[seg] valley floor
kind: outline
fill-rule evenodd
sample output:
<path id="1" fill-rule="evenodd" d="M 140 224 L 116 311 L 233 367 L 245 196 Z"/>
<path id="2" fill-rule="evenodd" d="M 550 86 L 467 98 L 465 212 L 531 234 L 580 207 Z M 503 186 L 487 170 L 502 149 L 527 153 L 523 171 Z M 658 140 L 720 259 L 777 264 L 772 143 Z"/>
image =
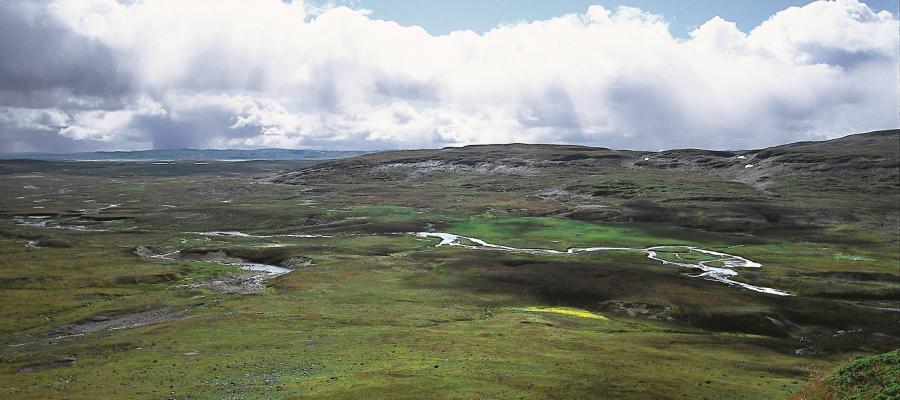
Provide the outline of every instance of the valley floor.
<path id="1" fill-rule="evenodd" d="M 668 223 L 583 221 L 552 213 L 555 200 L 500 191 L 472 192 L 460 181 L 455 189 L 415 181 L 388 194 L 377 185 L 340 186 L 272 184 L 264 178 L 278 170 L 307 165 L 302 162 L 268 162 L 192 164 L 24 162 L 0 162 L 0 360 L 0 397 L 21 399 L 172 398 L 291 398 L 760 399 L 782 398 L 800 389 L 812 376 L 857 356 L 885 352 L 900 347 L 897 300 L 897 238 L 866 234 L 850 226 L 815 229 L 772 228 L 764 234 L 715 232 Z M 567 253 L 566 249 L 598 246 L 639 250 Z"/>

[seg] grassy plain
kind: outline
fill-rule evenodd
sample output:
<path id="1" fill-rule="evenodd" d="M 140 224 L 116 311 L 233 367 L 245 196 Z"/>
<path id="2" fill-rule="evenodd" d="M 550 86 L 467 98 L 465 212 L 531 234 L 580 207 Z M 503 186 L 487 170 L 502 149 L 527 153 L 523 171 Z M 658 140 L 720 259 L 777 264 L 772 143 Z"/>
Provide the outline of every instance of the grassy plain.
<path id="1" fill-rule="evenodd" d="M 0 397 L 21 399 L 164 398 L 216 399 L 227 398 L 502 398 L 767 399 L 784 397 L 801 388 L 815 372 L 832 368 L 850 357 L 893 350 L 900 344 L 896 313 L 898 241 L 890 231 L 867 231 L 871 218 L 819 227 L 763 224 L 725 231 L 707 228 L 727 209 L 767 195 L 722 178 L 649 170 L 603 170 L 596 174 L 570 175 L 554 172 L 513 182 L 506 176 L 450 173 L 398 179 L 389 171 L 380 179 L 310 180 L 293 185 L 275 184 L 264 179 L 276 171 L 307 166 L 307 161 L 153 165 L 149 163 L 4 161 L 0 163 L 0 304 Z M 410 233 L 428 230 L 451 232 L 510 246 L 564 250 L 568 247 L 690 245 L 737 255 L 762 263 L 762 269 L 740 271 L 737 280 L 790 291 L 794 297 L 766 295 L 691 276 L 695 273 L 657 262 L 635 252 L 610 252 L 587 255 L 538 255 L 448 247 Z M 219 251 L 254 262 L 277 264 L 299 256 L 313 263 L 268 281 L 264 292 L 248 295 L 226 293 L 195 284 L 244 273 L 233 266 L 196 259 L 152 259 L 134 253 L 140 247 L 200 254 Z M 239 231 L 252 236 L 205 236 L 210 231 Z M 543 193 L 565 181 L 565 198 Z M 125 322 L 84 333 L 78 329 L 120 320 Z M 735 202 L 689 197 L 711 192 Z M 50 220 L 49 228 L 21 224 Z M 637 214 L 609 214 L 623 209 Z"/>

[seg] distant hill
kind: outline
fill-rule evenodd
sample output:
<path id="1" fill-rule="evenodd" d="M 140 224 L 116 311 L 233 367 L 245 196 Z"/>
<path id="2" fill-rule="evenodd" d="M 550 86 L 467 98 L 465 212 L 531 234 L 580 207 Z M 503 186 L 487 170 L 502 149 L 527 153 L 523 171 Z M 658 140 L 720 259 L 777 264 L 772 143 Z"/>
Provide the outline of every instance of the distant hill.
<path id="1" fill-rule="evenodd" d="M 300 170 L 283 172 L 273 178 L 275 182 L 294 183 L 309 177 L 320 179 L 358 178 L 364 176 L 368 179 L 403 179 L 408 177 L 444 173 L 463 175 L 510 175 L 531 176 L 571 169 L 579 175 L 593 169 L 643 170 L 687 171 L 709 175 L 717 175 L 761 189 L 765 189 L 788 177 L 824 177 L 830 179 L 842 177 L 854 184 L 871 184 L 875 187 L 895 187 L 900 170 L 900 130 L 886 130 L 852 135 L 832 140 L 800 142 L 753 150 L 718 151 L 697 149 L 680 149 L 655 152 L 635 151 L 571 145 L 523 144 L 477 145 L 430 150 L 410 150 L 388 151 L 318 164 Z"/>
<path id="2" fill-rule="evenodd" d="M 0 159 L 70 160 L 145 160 L 149 161 L 164 160 L 316 160 L 345 158 L 371 153 L 362 151 L 303 150 L 270 148 L 270 149 L 241 150 L 235 149 L 182 149 L 160 150 L 84 152 L 60 154 L 46 153 L 0 153 Z"/>
<path id="3" fill-rule="evenodd" d="M 793 143 L 761 149 L 726 151 L 685 149 L 649 152 L 566 145 L 524 144 L 480 145 L 432 150 L 388 151 L 337 160 L 331 160 L 280 172 L 267 178 L 270 182 L 332 188 L 359 196 L 364 192 L 380 201 L 420 201 L 429 185 L 442 188 L 425 204 L 457 202 L 466 196 L 491 198 L 528 199 L 548 208 L 538 215 L 559 215 L 577 219 L 604 222 L 664 222 L 687 227 L 729 232 L 827 226 L 875 231 L 896 232 L 898 194 L 900 190 L 900 129 L 852 135 L 827 141 Z"/>
<path id="4" fill-rule="evenodd" d="M 647 154 L 632 165 L 639 168 L 687 170 L 718 175 L 762 189 L 768 188 L 789 177 L 803 177 L 805 187 L 814 184 L 810 179 L 822 178 L 833 182 L 818 182 L 831 186 L 849 181 L 871 188 L 885 185 L 895 189 L 900 171 L 900 130 L 895 129 L 850 135 L 832 140 L 799 142 L 761 149 L 727 152 L 691 149 L 673 150 Z"/>

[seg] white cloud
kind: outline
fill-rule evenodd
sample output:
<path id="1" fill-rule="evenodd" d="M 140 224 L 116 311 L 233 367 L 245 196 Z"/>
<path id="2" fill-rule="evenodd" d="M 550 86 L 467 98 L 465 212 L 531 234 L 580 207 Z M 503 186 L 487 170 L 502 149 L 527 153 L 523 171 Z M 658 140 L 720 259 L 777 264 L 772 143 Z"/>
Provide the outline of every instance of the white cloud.
<path id="1" fill-rule="evenodd" d="M 259 0 L 250 7 L 241 0 L 175 1 L 57 0 L 7 8 L 19 14 L 26 28 L 47 17 L 40 34 L 64 37 L 67 48 L 88 48 L 100 55 L 95 72 L 85 73 L 84 51 L 62 52 L 56 64 L 78 69 L 74 72 L 44 70 L 13 96 L 26 97 L 66 89 L 87 100 L 0 112 L 0 123 L 23 129 L 51 129 L 44 110 L 55 110 L 67 124 L 57 132 L 70 138 L 106 141 L 123 145 L 258 147 L 399 148 L 505 142 L 563 142 L 650 149 L 687 146 L 727 148 L 759 146 L 898 126 L 898 20 L 888 12 L 875 13 L 855 0 L 821 1 L 779 12 L 747 34 L 718 16 L 697 28 L 687 39 L 672 38 L 664 18 L 634 8 L 590 6 L 585 13 L 498 27 L 482 35 L 465 30 L 434 37 L 421 28 L 372 19 L 365 10 L 311 8 L 299 1 Z M 16 63 L 28 62 L 22 54 L 0 65 L 0 77 Z M 106 75 L 116 84 L 85 93 Z M 79 110 L 63 109 L 79 103 Z"/>
<path id="2" fill-rule="evenodd" d="M 69 116 L 65 113 L 56 109 L 33 109 L 13 107 L 2 107 L 0 110 L 0 123 L 4 126 L 20 129 L 33 130 L 52 131 L 57 130 L 68 124 Z"/>
<path id="3" fill-rule="evenodd" d="M 131 125 L 135 118 L 142 116 L 164 117 L 167 113 L 162 109 L 160 104 L 146 97 L 140 97 L 134 104 L 130 104 L 125 108 L 111 111 L 96 109 L 67 112 L 56 108 L 47 108 L 41 109 L 14 107 L 0 107 L 0 124 L 17 129 L 44 131 L 57 131 L 60 136 L 78 140 L 92 140 L 104 142 L 132 138 L 142 134 L 135 131 Z"/>
<path id="4" fill-rule="evenodd" d="M 165 117 L 167 113 L 160 104 L 146 97 L 141 97 L 134 103 L 123 109 L 110 111 L 102 110 L 92 110 L 75 112 L 70 119 L 71 123 L 67 126 L 59 130 L 59 135 L 80 140 L 87 139 L 105 142 L 118 139 L 131 139 L 142 136 L 140 132 L 133 128 L 132 124 L 137 117 Z"/>

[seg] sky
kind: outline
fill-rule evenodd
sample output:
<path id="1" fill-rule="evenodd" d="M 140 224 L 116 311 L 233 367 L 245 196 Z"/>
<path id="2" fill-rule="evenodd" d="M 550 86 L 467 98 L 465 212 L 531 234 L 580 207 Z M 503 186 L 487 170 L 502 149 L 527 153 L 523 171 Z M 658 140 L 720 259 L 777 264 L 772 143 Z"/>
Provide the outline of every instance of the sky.
<path id="1" fill-rule="evenodd" d="M 610 10 L 620 6 L 635 7 L 660 16 L 667 21 L 672 35 L 681 38 L 689 38 L 689 33 L 710 19 L 717 16 L 735 23 L 740 30 L 747 32 L 777 12 L 791 6 L 805 6 L 810 0 L 661 0 L 606 1 L 590 0 L 456 0 L 452 1 L 418 0 L 343 0 L 339 1 L 317 1 L 316 5 L 340 5 L 373 11 L 370 17 L 394 21 L 402 25 L 417 25 L 436 35 L 444 35 L 456 30 L 470 30 L 482 34 L 498 26 L 545 19 L 572 13 L 583 13 L 590 5 L 600 5 Z M 898 0 L 870 0 L 863 2 L 874 12 L 886 10 L 897 15 Z"/>
<path id="2" fill-rule="evenodd" d="M 900 26 L 896 1 L 671 1 L 655 0 L 611 1 L 463 0 L 456 1 L 388 0 L 282 1 L 278 0 L 6 0 L 0 3 L 0 152 L 57 152 L 191 148 L 301 148 L 372 150 L 439 147 L 489 143 L 564 143 L 647 150 L 678 148 L 749 149 L 802 140 L 821 140 L 860 132 L 900 127 Z"/>

